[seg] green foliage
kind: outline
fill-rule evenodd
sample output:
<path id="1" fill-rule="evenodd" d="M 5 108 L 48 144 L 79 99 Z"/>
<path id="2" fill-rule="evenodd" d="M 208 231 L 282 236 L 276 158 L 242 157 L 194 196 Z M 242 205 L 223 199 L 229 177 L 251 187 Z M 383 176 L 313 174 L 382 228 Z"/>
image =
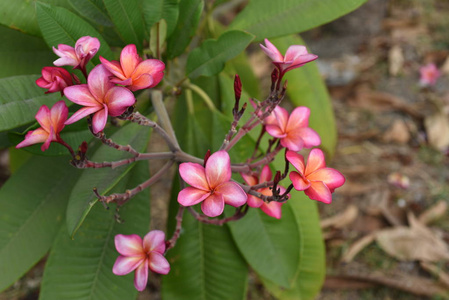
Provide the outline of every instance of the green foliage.
<path id="1" fill-rule="evenodd" d="M 142 2 L 143 16 L 147 31 L 150 32 L 152 26 L 161 19 L 164 5 L 164 0 L 142 0 Z"/>
<path id="2" fill-rule="evenodd" d="M 113 24 L 106 11 L 105 5 L 102 0 L 68 0 L 71 6 L 82 16 L 88 20 L 97 24 L 105 26 L 112 26 Z"/>

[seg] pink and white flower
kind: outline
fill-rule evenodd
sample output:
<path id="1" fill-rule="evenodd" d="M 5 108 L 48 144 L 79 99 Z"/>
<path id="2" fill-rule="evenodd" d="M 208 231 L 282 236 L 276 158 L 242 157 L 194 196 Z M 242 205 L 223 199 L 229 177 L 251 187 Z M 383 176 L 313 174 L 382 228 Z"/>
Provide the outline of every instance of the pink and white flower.
<path id="1" fill-rule="evenodd" d="M 42 70 L 42 76 L 35 81 L 37 85 L 42 88 L 48 89 L 46 93 L 52 93 L 60 91 L 63 96 L 63 91 L 65 87 L 73 85 L 73 81 L 71 76 L 69 72 L 63 68 L 57 67 L 44 67 Z"/>
<path id="2" fill-rule="evenodd" d="M 307 63 L 317 59 L 319 56 L 312 54 L 308 53 L 307 48 L 302 45 L 293 45 L 288 48 L 284 57 L 275 46 L 267 39 L 265 39 L 265 45 L 260 44 L 261 49 L 269 56 L 273 63 L 279 70 L 281 74 L 280 78 L 288 71 L 302 66 Z"/>
<path id="3" fill-rule="evenodd" d="M 266 131 L 272 136 L 280 139 L 281 145 L 293 151 L 299 151 L 303 148 L 309 148 L 320 145 L 321 141 L 319 135 L 312 129 L 308 127 L 308 122 L 310 114 L 310 109 L 306 107 L 298 107 L 293 110 L 290 117 L 286 109 L 279 106 L 277 106 L 274 110 L 271 115 L 267 117 L 264 121 Z"/>
<path id="4" fill-rule="evenodd" d="M 317 148 L 310 151 L 309 156 L 308 155 L 307 165 L 305 165 L 303 156 L 293 151 L 287 151 L 286 156 L 287 159 L 299 172 L 294 171 L 290 172 L 289 176 L 296 190 L 303 191 L 311 199 L 327 203 L 331 203 L 332 199 L 331 195 L 335 189 L 343 185 L 345 181 L 344 176 L 338 171 L 332 168 L 326 168 L 323 151 Z"/>
<path id="5" fill-rule="evenodd" d="M 426 86 L 431 86 L 435 85 L 438 79 L 441 75 L 441 73 L 433 62 L 428 64 L 420 68 L 420 82 L 421 86 L 428 87 Z"/>
<path id="6" fill-rule="evenodd" d="M 281 208 L 284 203 L 273 201 L 266 203 L 261 199 L 253 195 L 248 194 L 247 202 L 248 206 L 256 208 L 260 208 L 263 212 L 270 216 L 275 218 L 280 219 L 282 214 L 282 210 Z M 248 185 L 252 186 L 272 180 L 272 173 L 268 165 L 263 167 L 260 176 L 251 175 L 240 173 L 244 180 Z M 267 196 L 272 196 L 272 190 L 267 187 L 256 190 L 258 192 Z M 285 193 L 285 188 L 278 185 L 281 191 L 281 193 Z"/>
<path id="7" fill-rule="evenodd" d="M 243 206 L 247 200 L 247 196 L 243 189 L 236 183 L 231 181 L 232 174 L 229 155 L 226 151 L 222 150 L 211 155 L 208 159 L 205 167 L 196 163 L 182 163 L 179 167 L 179 172 L 182 179 L 190 185 L 179 192 L 178 197 L 178 202 L 184 206 L 190 206 L 195 205 L 201 202 L 201 208 L 204 214 L 210 217 L 215 217 L 223 213 L 225 203 L 235 207 Z"/>
<path id="8" fill-rule="evenodd" d="M 127 235 L 119 234 L 115 236 L 115 244 L 117 251 L 121 254 L 117 259 L 113 267 L 113 273 L 116 275 L 125 275 L 135 270 L 134 285 L 138 291 L 143 291 L 147 285 L 148 277 L 148 269 L 156 273 L 165 275 L 169 273 L 170 269 L 169 263 L 164 255 L 166 249 L 165 238 L 165 233 L 159 230 L 154 230 L 145 235 L 143 240 L 137 234 Z"/>
<path id="9" fill-rule="evenodd" d="M 51 142 L 61 142 L 62 140 L 59 135 L 61 131 L 65 126 L 65 121 L 67 120 L 68 112 L 68 108 L 64 101 L 57 101 L 50 110 L 46 105 L 41 106 L 35 117 L 41 127 L 33 131 L 29 131 L 26 135 L 24 140 L 15 147 L 20 148 L 29 146 L 34 144 L 41 143 L 45 143 L 41 146 L 41 150 L 44 151 L 48 149 Z"/>
<path id="10" fill-rule="evenodd" d="M 63 44 L 59 44 L 57 48 L 53 47 L 53 52 L 61 58 L 54 61 L 54 65 L 59 66 L 64 66 L 69 65 L 83 70 L 90 59 L 96 54 L 100 47 L 100 43 L 97 38 L 88 36 L 84 36 L 77 40 L 74 48 L 70 46 Z"/>
<path id="11" fill-rule="evenodd" d="M 67 120 L 65 124 L 71 124 L 89 115 L 93 114 L 92 122 L 93 132 L 97 133 L 103 130 L 106 124 L 108 115 L 113 116 L 118 116 L 124 113 L 128 107 L 133 106 L 136 100 L 133 93 L 126 88 L 116 86 L 108 80 L 112 74 L 102 65 L 97 65 L 90 73 L 87 80 L 87 84 L 71 86 L 64 89 L 65 96 L 71 101 L 84 107 L 77 111 Z"/>
<path id="12" fill-rule="evenodd" d="M 164 74 L 165 64 L 161 61 L 157 59 L 151 59 L 143 60 L 138 54 L 135 45 L 131 44 L 123 48 L 120 58 L 120 62 L 116 61 L 109 61 L 100 56 L 100 61 L 115 77 L 111 79 L 111 82 L 128 87 L 131 91 L 135 91 L 156 86 L 162 79 Z"/>

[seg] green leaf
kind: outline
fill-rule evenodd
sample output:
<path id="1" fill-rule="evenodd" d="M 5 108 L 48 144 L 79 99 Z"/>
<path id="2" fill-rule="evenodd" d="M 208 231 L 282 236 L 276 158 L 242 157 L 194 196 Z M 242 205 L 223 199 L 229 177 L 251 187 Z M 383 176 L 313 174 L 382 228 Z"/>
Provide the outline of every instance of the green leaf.
<path id="1" fill-rule="evenodd" d="M 0 10 L 1 14 L 0 23 L 1 24 L 12 29 L 18 30 L 23 32 L 29 34 L 37 36 L 41 36 L 41 34 L 37 22 L 35 10 L 35 1 L 23 0 L 16 0 L 12 1 L 8 0 L 0 0 Z M 67 0 L 43 0 L 39 1 L 59 6 L 67 7 Z"/>
<path id="2" fill-rule="evenodd" d="M 35 82 L 39 75 L 21 75 L 23 76 L 18 76 L 0 79 L 0 131 L 11 129 L 28 123 L 34 120 L 34 118 L 40 106 L 44 104 L 50 107 L 59 100 L 61 99 L 60 93 L 44 94 L 45 90 L 37 86 Z M 71 104 L 69 100 L 66 104 Z"/>
<path id="3" fill-rule="evenodd" d="M 216 40 L 211 39 L 204 41 L 200 47 L 193 50 L 187 58 L 186 73 L 190 78 L 195 78 L 201 76 L 211 76 L 220 72 L 223 68 L 225 62 L 236 56 L 245 49 L 254 38 L 251 34 L 237 30 L 227 31 Z"/>
<path id="4" fill-rule="evenodd" d="M 180 0 L 164 0 L 162 14 L 162 18 L 166 20 L 167 26 L 167 37 L 170 37 L 171 35 L 174 31 L 177 21 L 179 14 L 179 4 Z"/>
<path id="5" fill-rule="evenodd" d="M 0 70 L 0 78 L 26 74 L 36 74 L 40 73 L 43 67 L 47 65 L 51 65 L 56 58 L 53 52 L 49 50 L 44 41 L 40 38 L 27 35 L 15 30 L 0 26 L 0 35 L 2 38 L 2 43 L 0 43 L 0 64 L 2 67 Z M 42 88 L 41 91 L 45 91 Z"/>
<path id="6" fill-rule="evenodd" d="M 137 291 L 133 284 L 133 273 L 126 276 L 117 276 L 112 273 L 112 267 L 119 254 L 115 249 L 114 238 L 116 234 L 137 234 L 141 236 L 145 235 L 149 227 L 149 191 L 146 189 L 134 197 L 125 205 L 119 211 L 123 223 L 116 222 L 114 216 L 114 210 L 106 210 L 101 206 L 94 207 L 89 217 L 79 231 L 75 240 L 71 240 L 67 235 L 67 230 L 64 225 L 59 232 L 46 264 L 40 295 L 40 299 L 44 300 L 61 299 L 74 299 L 81 300 L 85 299 L 108 300 L 136 299 Z M 128 188 L 133 188 L 149 177 L 148 161 L 138 163 L 123 182 L 119 183 L 117 192 L 121 192 Z"/>
<path id="7" fill-rule="evenodd" d="M 111 190 L 131 169 L 136 164 L 130 164 L 114 169 L 109 168 L 91 169 L 84 170 L 82 175 L 77 182 L 70 197 L 67 212 L 67 228 L 72 238 L 85 220 L 92 208 L 98 201 L 92 190 L 95 186 L 101 195 L 109 194 Z M 149 135 L 149 128 L 132 123 L 123 127 L 110 137 L 115 143 L 126 145 L 128 144 L 132 146 L 138 151 L 143 151 L 148 143 Z M 89 158 L 93 161 L 100 162 L 107 160 L 110 161 L 115 161 L 130 157 L 129 153 L 116 150 L 103 145 Z"/>
<path id="8" fill-rule="evenodd" d="M 144 33 L 144 25 L 141 8 L 139 6 L 137 0 L 103 0 L 107 10 L 113 22 L 123 41 L 127 44 L 135 44 L 138 50 L 142 50 L 142 45 Z"/>
<path id="9" fill-rule="evenodd" d="M 102 0 L 67 0 L 70 4 L 79 14 L 90 21 L 100 25 L 107 26 L 114 26 L 108 15 Z"/>
<path id="10" fill-rule="evenodd" d="M 56 48 L 58 44 L 65 44 L 74 47 L 77 40 L 84 36 L 90 36 L 98 38 L 101 44 L 96 57 L 101 56 L 108 58 L 112 57 L 112 53 L 108 45 L 102 36 L 87 22 L 66 9 L 36 2 L 36 10 L 38 22 L 43 36 L 46 42 L 50 47 L 55 46 Z M 98 64 L 99 58 L 93 58 Z M 93 66 L 91 61 L 91 66 Z"/>
<path id="11" fill-rule="evenodd" d="M 164 5 L 164 0 L 142 0 L 143 16 L 147 31 L 150 32 L 153 25 L 158 22 L 162 18 L 162 14 Z"/>
<path id="12" fill-rule="evenodd" d="M 245 30 L 255 35 L 258 42 L 265 38 L 269 38 L 302 32 L 329 22 L 354 10 L 367 1 L 365 0 L 280 0 L 276 1 L 268 0 L 251 0 L 242 12 L 238 14 L 231 24 L 229 29 L 236 29 Z"/>
<path id="13" fill-rule="evenodd" d="M 80 172 L 68 164 L 68 157 L 54 158 L 33 157 L 24 164 L 5 184 L 0 191 L 0 291 L 9 286 L 44 256 L 49 249 L 63 220 L 68 197 Z"/>
<path id="14" fill-rule="evenodd" d="M 195 34 L 203 9 L 204 4 L 204 0 L 180 0 L 179 8 L 182 13 L 179 17 L 174 31 L 170 38 L 167 41 L 167 49 L 166 53 L 168 59 L 171 59 L 182 54 L 188 45 Z"/>
<path id="15" fill-rule="evenodd" d="M 297 69 L 287 72 L 284 79 L 288 80 L 287 94 L 292 102 L 295 106 L 306 106 L 310 108 L 311 112 L 309 123 L 310 127 L 317 131 L 321 138 L 322 142 L 320 146 L 331 157 L 335 150 L 337 139 L 337 134 L 334 115 L 330 97 L 315 62 L 311 62 Z M 283 54 L 290 45 L 300 44 L 305 45 L 304 41 L 299 36 L 291 36 L 273 40 L 273 42 Z"/>

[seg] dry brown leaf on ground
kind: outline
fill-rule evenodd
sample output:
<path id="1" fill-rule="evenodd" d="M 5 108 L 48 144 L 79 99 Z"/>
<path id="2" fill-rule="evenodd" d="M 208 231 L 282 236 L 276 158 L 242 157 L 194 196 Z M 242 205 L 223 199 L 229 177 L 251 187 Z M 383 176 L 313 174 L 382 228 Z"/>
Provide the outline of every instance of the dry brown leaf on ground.
<path id="1" fill-rule="evenodd" d="M 383 141 L 388 143 L 389 142 L 393 142 L 401 144 L 406 144 L 410 141 L 411 135 L 408 127 L 404 121 L 400 119 L 396 119 L 393 123 L 387 130 L 383 135 Z"/>
<path id="2" fill-rule="evenodd" d="M 421 214 L 418 219 L 421 224 L 427 224 L 437 220 L 444 216 L 446 214 L 448 206 L 446 201 L 442 200 L 440 200 Z"/>
<path id="3" fill-rule="evenodd" d="M 395 76 L 397 76 L 402 70 L 404 63 L 404 57 L 402 49 L 399 45 L 394 45 L 389 51 L 388 55 L 389 63 L 389 71 L 390 75 Z"/>
<path id="4" fill-rule="evenodd" d="M 382 249 L 390 255 L 402 261 L 411 261 L 416 260 L 430 262 L 434 262 L 442 260 L 449 261 L 449 251 L 445 242 L 437 236 L 428 228 L 421 224 L 410 213 L 409 218 L 410 227 L 400 226 L 395 227 L 395 228 L 382 230 L 376 233 L 376 241 Z"/>
<path id="5" fill-rule="evenodd" d="M 345 211 L 329 218 L 325 219 L 320 222 L 322 228 L 332 227 L 337 228 L 342 228 L 353 222 L 357 218 L 358 214 L 358 208 L 354 205 L 350 205 Z"/>
<path id="6" fill-rule="evenodd" d="M 430 145 L 438 150 L 443 151 L 447 150 L 449 146 L 449 120 L 447 116 L 442 112 L 437 113 L 429 116 L 425 118 L 424 123 L 428 139 Z"/>
<path id="7" fill-rule="evenodd" d="M 375 240 L 375 233 L 373 233 L 365 236 L 361 238 L 352 244 L 343 255 L 341 261 L 347 263 L 352 261 L 356 255 Z"/>

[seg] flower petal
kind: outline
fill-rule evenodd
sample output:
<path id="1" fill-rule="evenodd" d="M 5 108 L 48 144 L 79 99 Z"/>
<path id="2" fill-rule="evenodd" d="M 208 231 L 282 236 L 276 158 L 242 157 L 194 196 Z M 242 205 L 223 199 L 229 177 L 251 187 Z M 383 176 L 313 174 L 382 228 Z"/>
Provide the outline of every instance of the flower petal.
<path id="1" fill-rule="evenodd" d="M 55 134 L 57 134 L 63 129 L 65 125 L 64 123 L 67 119 L 68 115 L 68 108 L 63 100 L 56 102 L 54 106 L 52 107 L 50 111 L 52 123 L 55 130 Z"/>
<path id="2" fill-rule="evenodd" d="M 114 116 L 118 116 L 124 113 L 130 106 L 134 105 L 136 101 L 134 95 L 131 91 L 126 88 L 122 87 L 112 87 L 106 94 L 104 99 L 107 106 L 109 115 Z"/>
<path id="3" fill-rule="evenodd" d="M 336 188 L 337 188 L 341 186 L 345 183 L 345 177 L 338 171 L 332 168 L 323 168 L 313 172 L 307 176 L 307 179 L 311 181 L 320 181 L 326 184 L 326 185 L 329 189 L 331 192 Z"/>
<path id="4" fill-rule="evenodd" d="M 253 195 L 249 195 L 248 193 L 247 198 L 247 202 L 248 206 L 255 208 L 257 208 L 261 206 L 264 203 L 263 200 Z"/>
<path id="5" fill-rule="evenodd" d="M 103 107 L 86 107 L 82 108 L 76 112 L 66 121 L 65 122 L 66 125 L 71 124 L 83 118 L 100 110 Z"/>
<path id="6" fill-rule="evenodd" d="M 264 40 L 266 46 L 260 44 L 261 49 L 272 59 L 272 61 L 278 62 L 282 62 L 284 59 L 282 55 L 276 47 L 267 39 Z"/>
<path id="7" fill-rule="evenodd" d="M 307 127 L 308 128 L 301 128 L 297 130 L 297 134 L 300 136 L 303 141 L 304 144 L 303 144 L 305 148 L 310 148 L 321 145 L 321 141 L 320 137 L 317 132 L 312 129 Z"/>
<path id="8" fill-rule="evenodd" d="M 101 64 L 94 67 L 88 76 L 87 82 L 89 90 L 94 97 L 95 97 L 97 101 L 102 103 L 104 102 L 104 98 L 106 94 L 114 85 L 114 84 L 110 82 L 109 78 L 112 74 L 106 68 L 106 67 Z"/>
<path id="9" fill-rule="evenodd" d="M 303 55 L 297 56 L 295 59 L 291 64 L 285 71 L 286 72 L 296 68 L 298 68 L 309 62 L 316 60 L 318 57 L 317 55 L 311 54 L 305 54 Z"/>
<path id="10" fill-rule="evenodd" d="M 308 127 L 308 122 L 310 114 L 310 109 L 307 107 L 296 107 L 292 112 L 288 120 L 287 126 L 286 127 L 286 132 L 300 128 L 307 127 Z"/>
<path id="11" fill-rule="evenodd" d="M 215 192 L 215 193 L 219 193 L 222 196 L 225 203 L 232 206 L 237 207 L 241 206 L 245 204 L 247 200 L 247 195 L 244 191 L 238 184 L 234 182 L 229 181 L 223 183 L 216 187 Z"/>
<path id="12" fill-rule="evenodd" d="M 50 144 L 52 141 L 56 141 L 55 133 L 53 127 L 51 127 L 50 130 L 50 132 L 46 140 L 42 146 L 41 147 L 41 151 L 45 151 L 49 148 Z"/>
<path id="13" fill-rule="evenodd" d="M 150 88 L 153 83 L 153 77 L 149 74 L 143 74 L 136 78 L 137 79 L 130 81 L 133 83 L 128 87 L 131 91 L 135 91 L 143 89 Z"/>
<path id="14" fill-rule="evenodd" d="M 170 267 L 169 263 L 165 257 L 161 254 L 156 252 L 151 252 L 149 256 L 148 266 L 153 272 L 165 275 L 169 273 L 170 269 Z"/>
<path id="15" fill-rule="evenodd" d="M 196 163 L 192 163 L 184 163 L 180 164 L 179 168 L 179 172 L 182 179 L 191 186 L 204 191 L 210 191 L 210 188 L 206 178 L 205 171 L 204 167 Z"/>
<path id="16" fill-rule="evenodd" d="M 134 44 L 130 44 L 123 48 L 120 58 L 120 63 L 124 74 L 126 78 L 130 78 L 137 66 L 141 61 L 142 60 L 137 53 L 136 47 Z"/>
<path id="17" fill-rule="evenodd" d="M 284 58 L 284 62 L 292 62 L 297 58 L 302 55 L 308 54 L 307 48 L 305 46 L 301 45 L 291 45 L 287 50 Z"/>
<path id="18" fill-rule="evenodd" d="M 301 191 L 305 190 L 310 187 L 310 185 L 311 183 L 306 181 L 300 174 L 294 171 L 292 171 L 291 173 L 290 171 L 289 177 L 293 185 L 296 190 Z"/>
<path id="19" fill-rule="evenodd" d="M 209 191 L 205 191 L 192 187 L 187 187 L 185 188 L 179 192 L 177 199 L 178 203 L 179 203 L 184 206 L 192 206 L 197 204 L 201 202 L 208 197 L 209 197 L 210 193 Z"/>
<path id="20" fill-rule="evenodd" d="M 141 237 L 135 234 L 129 235 L 125 235 L 119 234 L 114 237 L 115 246 L 117 250 L 121 255 L 126 256 L 141 256 L 145 255 L 145 253 L 142 246 L 142 241 Z"/>
<path id="21" fill-rule="evenodd" d="M 109 61 L 104 58 L 100 56 L 99 58 L 101 62 L 102 65 L 110 72 L 115 76 L 122 80 L 126 80 L 126 78 L 124 74 L 123 73 L 120 63 L 117 61 Z"/>
<path id="22" fill-rule="evenodd" d="M 254 185 L 258 184 L 258 180 L 256 176 L 243 173 L 240 173 L 240 174 L 244 180 L 246 184 L 251 186 Z"/>
<path id="23" fill-rule="evenodd" d="M 20 148 L 29 146 L 34 144 L 41 143 L 45 142 L 49 136 L 49 133 L 44 130 L 45 129 L 39 128 L 33 131 L 29 131 L 26 135 L 24 140 L 17 145 L 16 144 L 16 148 Z"/>
<path id="24" fill-rule="evenodd" d="M 207 161 L 206 165 L 205 170 L 206 177 L 210 188 L 213 189 L 222 183 L 230 180 L 232 174 L 229 155 L 226 151 L 222 150 L 211 155 Z"/>
<path id="25" fill-rule="evenodd" d="M 145 258 L 144 256 L 140 257 L 135 257 L 119 256 L 115 262 L 112 270 L 115 275 L 125 275 L 135 270 L 140 265 L 144 262 Z"/>
<path id="26" fill-rule="evenodd" d="M 304 146 L 304 142 L 302 138 L 297 132 L 293 131 L 287 134 L 287 136 L 281 139 L 281 145 L 289 150 L 294 151 L 300 151 Z"/>
<path id="27" fill-rule="evenodd" d="M 145 290 L 148 280 L 148 266 L 147 259 L 145 259 L 145 261 L 136 269 L 134 279 L 134 284 L 137 290 L 141 291 Z"/>
<path id="28" fill-rule="evenodd" d="M 326 203 L 328 204 L 332 202 L 332 199 L 331 192 L 327 186 L 322 182 L 311 182 L 311 184 L 309 188 L 304 191 L 304 192 L 310 199 L 315 200 Z"/>
<path id="29" fill-rule="evenodd" d="M 279 126 L 283 132 L 286 132 L 286 130 L 289 118 L 289 115 L 287 110 L 279 106 L 275 106 L 277 107 L 273 110 L 272 114 L 274 114 Z"/>
<path id="30" fill-rule="evenodd" d="M 288 135 L 283 131 L 284 130 L 277 125 L 265 125 L 265 130 L 272 136 L 276 138 L 284 138 Z"/>
<path id="31" fill-rule="evenodd" d="M 286 156 L 287 160 L 298 170 L 300 174 L 304 174 L 305 167 L 304 158 L 303 156 L 293 151 L 287 151 Z"/>
<path id="32" fill-rule="evenodd" d="M 282 203 L 274 201 L 269 202 L 271 203 L 263 203 L 260 207 L 261 210 L 268 215 L 277 219 L 280 219 L 282 214 Z"/>
<path id="33" fill-rule="evenodd" d="M 205 215 L 211 217 L 215 217 L 223 213 L 224 207 L 224 200 L 220 193 L 214 193 L 208 197 L 202 202 L 201 207 L 202 210 Z"/>
<path id="34" fill-rule="evenodd" d="M 153 251 L 163 254 L 165 251 L 166 246 L 165 243 L 165 234 L 163 231 L 159 230 L 153 230 L 146 234 L 143 240 L 143 246 L 146 253 L 150 253 L 148 252 Z"/>
<path id="35" fill-rule="evenodd" d="M 105 128 L 107 122 L 108 112 L 108 108 L 104 103 L 104 105 L 103 109 L 99 110 L 93 115 L 92 122 L 92 127 L 94 134 L 95 134 L 101 131 Z"/>
<path id="36" fill-rule="evenodd" d="M 265 165 L 262 170 L 260 175 L 259 182 L 260 183 L 267 182 L 265 181 L 270 181 L 272 178 L 273 177 L 272 174 L 270 167 L 267 165 Z"/>
<path id="37" fill-rule="evenodd" d="M 46 105 L 42 105 L 38 111 L 35 116 L 36 119 L 43 129 L 49 133 L 50 133 L 51 127 L 52 127 L 50 110 Z"/>
<path id="38" fill-rule="evenodd" d="M 165 64 L 161 61 L 157 59 L 147 59 L 138 64 L 134 71 L 132 75 L 133 81 L 133 85 L 136 85 L 138 80 L 141 76 L 146 74 L 151 76 L 151 83 L 145 87 L 154 87 L 159 83 L 163 76 L 163 72 L 165 68 Z M 142 84 L 143 86 L 143 81 Z"/>
<path id="39" fill-rule="evenodd" d="M 70 86 L 65 88 L 64 91 L 64 95 L 71 101 L 79 105 L 84 106 L 94 107 L 95 106 L 99 106 L 100 104 L 92 94 L 86 84 L 80 84 L 82 85 Z"/>
<path id="40" fill-rule="evenodd" d="M 325 167 L 325 161 L 324 154 L 321 149 L 316 148 L 311 150 L 308 157 L 307 164 L 304 175 L 307 177 L 308 175 L 317 170 Z"/>

